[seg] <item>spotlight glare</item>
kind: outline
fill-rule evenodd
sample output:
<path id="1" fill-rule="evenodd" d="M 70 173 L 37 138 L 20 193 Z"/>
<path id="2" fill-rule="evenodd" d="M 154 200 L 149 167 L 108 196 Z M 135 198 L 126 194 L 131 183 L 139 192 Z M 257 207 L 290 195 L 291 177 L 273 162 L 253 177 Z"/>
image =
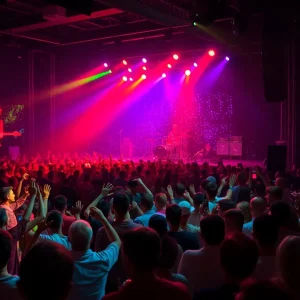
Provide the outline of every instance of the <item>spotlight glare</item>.
<path id="1" fill-rule="evenodd" d="M 122 79 L 124 80 L 122 81 L 127 81 L 129 79 L 125 76 L 124 75 Z"/>
<path id="2" fill-rule="evenodd" d="M 197 22 L 193 22 L 193 26 L 197 26 Z"/>
<path id="3" fill-rule="evenodd" d="M 179 58 L 180 57 L 176 54 L 174 54 L 173 57 L 174 60 L 178 60 Z"/>
<path id="4" fill-rule="evenodd" d="M 143 70 L 147 71 L 146 70 L 148 69 L 144 66 L 143 65 Z"/>
<path id="5" fill-rule="evenodd" d="M 107 71 L 110 73 L 112 73 L 112 70 Z"/>
<path id="6" fill-rule="evenodd" d="M 230 59 L 227 55 L 225 58 L 228 62 Z"/>
<path id="7" fill-rule="evenodd" d="M 185 73 L 186 76 L 190 76 L 191 72 L 190 70 L 186 70 Z"/>
<path id="8" fill-rule="evenodd" d="M 145 58 L 143 58 L 142 61 L 143 63 L 147 63 L 147 59 Z"/>
<path id="9" fill-rule="evenodd" d="M 130 77 L 129 80 L 132 81 L 133 81 L 133 78 Z"/>
<path id="10" fill-rule="evenodd" d="M 144 73 L 141 77 L 142 79 L 146 79 L 147 78 L 145 74 Z"/>
<path id="11" fill-rule="evenodd" d="M 164 79 L 166 77 L 166 73 L 163 73 L 162 76 Z"/>
<path id="12" fill-rule="evenodd" d="M 215 54 L 214 50 L 209 50 L 208 55 L 209 53 L 209 56 L 213 57 Z"/>
<path id="13" fill-rule="evenodd" d="M 198 67 L 198 65 L 195 61 L 194 66 L 194 67 Z"/>
<path id="14" fill-rule="evenodd" d="M 169 67 L 167 68 L 172 68 L 172 65 L 170 64 L 166 65 Z"/>
<path id="15" fill-rule="evenodd" d="M 106 67 L 107 69 L 108 65 L 107 63 L 106 63 L 104 63 L 104 67 Z"/>
<path id="16" fill-rule="evenodd" d="M 127 65 L 127 61 L 125 60 L 122 61 L 124 65 Z"/>
<path id="17" fill-rule="evenodd" d="M 128 68 L 128 72 L 132 72 L 132 69 L 130 68 Z"/>

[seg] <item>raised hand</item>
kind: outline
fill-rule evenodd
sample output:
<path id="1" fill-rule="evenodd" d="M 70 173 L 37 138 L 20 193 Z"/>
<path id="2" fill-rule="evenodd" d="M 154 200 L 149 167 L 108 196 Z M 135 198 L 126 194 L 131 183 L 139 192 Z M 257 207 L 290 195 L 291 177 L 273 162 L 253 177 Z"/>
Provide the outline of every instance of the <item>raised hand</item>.
<path id="1" fill-rule="evenodd" d="M 101 194 L 105 197 L 110 195 L 111 190 L 112 192 L 113 186 L 113 185 L 109 183 L 103 186 Z"/>
<path id="2" fill-rule="evenodd" d="M 34 179 L 32 179 L 30 184 L 29 187 L 29 192 L 31 196 L 33 196 L 37 195 L 37 190 L 36 183 Z"/>
<path id="3" fill-rule="evenodd" d="M 193 184 L 189 186 L 190 193 L 193 195 L 197 194 L 196 193 L 194 184 Z"/>
<path id="4" fill-rule="evenodd" d="M 76 202 L 75 207 L 75 208 L 73 207 L 72 211 L 75 216 L 76 214 L 79 215 L 81 213 L 83 206 L 81 201 L 80 200 Z"/>
<path id="5" fill-rule="evenodd" d="M 45 184 L 43 188 L 43 192 L 45 200 L 46 199 L 48 199 L 51 191 L 51 186 L 47 184 Z"/>
<path id="6" fill-rule="evenodd" d="M 24 173 L 21 180 L 23 181 L 28 179 L 29 178 L 29 174 L 25 173 Z"/>
<path id="7" fill-rule="evenodd" d="M 222 180 L 221 182 L 224 187 L 227 183 L 227 179 L 229 178 L 225 176 Z"/>
<path id="8" fill-rule="evenodd" d="M 141 178 L 137 178 L 132 180 L 135 181 L 139 183 L 140 184 L 144 183 L 143 182 Z"/>
<path id="9" fill-rule="evenodd" d="M 190 199 L 191 198 L 190 193 L 186 190 L 183 195 L 185 199 Z"/>
<path id="10" fill-rule="evenodd" d="M 232 187 L 233 187 L 236 181 L 236 175 L 234 174 L 232 174 L 229 180 L 229 186 Z"/>
<path id="11" fill-rule="evenodd" d="M 95 207 L 91 207 L 90 210 L 90 216 L 94 217 L 94 218 L 99 220 L 100 221 L 104 220 L 105 219 L 106 219 L 104 215 L 101 210 Z"/>
<path id="12" fill-rule="evenodd" d="M 27 185 L 24 189 L 24 193 L 27 197 L 29 194 L 29 185 Z"/>
<path id="13" fill-rule="evenodd" d="M 167 187 L 167 191 L 170 197 L 173 198 L 174 198 L 174 193 L 172 188 L 171 185 L 168 185 Z"/>

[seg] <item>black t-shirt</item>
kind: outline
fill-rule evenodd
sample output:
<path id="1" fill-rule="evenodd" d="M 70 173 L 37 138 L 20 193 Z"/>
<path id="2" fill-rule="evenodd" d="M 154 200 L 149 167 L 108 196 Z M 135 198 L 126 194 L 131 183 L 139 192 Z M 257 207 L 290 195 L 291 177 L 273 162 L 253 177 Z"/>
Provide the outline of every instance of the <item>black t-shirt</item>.
<path id="1" fill-rule="evenodd" d="M 183 251 L 190 250 L 196 250 L 200 249 L 200 245 L 197 233 L 194 233 L 185 231 L 182 231 L 178 232 L 168 232 L 168 235 L 176 240 L 178 244 L 182 247 Z"/>

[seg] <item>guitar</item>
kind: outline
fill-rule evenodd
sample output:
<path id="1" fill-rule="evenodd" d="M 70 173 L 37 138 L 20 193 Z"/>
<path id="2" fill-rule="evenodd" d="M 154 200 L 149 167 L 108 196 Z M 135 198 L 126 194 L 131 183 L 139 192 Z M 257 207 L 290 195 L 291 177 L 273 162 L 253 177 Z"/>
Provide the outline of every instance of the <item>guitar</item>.
<path id="1" fill-rule="evenodd" d="M 17 137 L 23 136 L 22 135 L 22 133 L 17 131 L 13 131 L 15 132 L 0 132 L 0 139 L 1 139 L 6 136 L 12 136 L 16 138 Z"/>

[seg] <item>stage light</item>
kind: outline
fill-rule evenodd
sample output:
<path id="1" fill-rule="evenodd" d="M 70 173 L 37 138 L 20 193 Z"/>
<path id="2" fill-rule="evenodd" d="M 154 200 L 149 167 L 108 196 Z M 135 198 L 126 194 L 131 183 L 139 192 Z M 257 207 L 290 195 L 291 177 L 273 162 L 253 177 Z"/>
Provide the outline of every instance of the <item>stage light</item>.
<path id="1" fill-rule="evenodd" d="M 190 76 L 191 72 L 190 70 L 186 70 L 185 73 L 186 76 Z"/>
<path id="2" fill-rule="evenodd" d="M 129 80 L 132 81 L 133 81 L 133 78 L 130 77 Z"/>
<path id="3" fill-rule="evenodd" d="M 143 70 L 147 71 L 146 70 L 148 69 L 144 66 L 143 65 Z"/>
<path id="4" fill-rule="evenodd" d="M 167 68 L 172 68 L 172 65 L 170 64 L 166 65 L 169 67 Z"/>
<path id="5" fill-rule="evenodd" d="M 110 73 L 112 73 L 112 70 L 107 71 Z"/>
<path id="6" fill-rule="evenodd" d="M 174 54 L 173 57 L 174 60 L 178 60 L 179 58 L 180 57 L 176 54 Z"/>
<path id="7" fill-rule="evenodd" d="M 198 64 L 196 62 L 192 65 L 194 65 L 194 67 L 198 67 Z"/>
<path id="8" fill-rule="evenodd" d="M 128 72 L 132 72 L 132 69 L 130 68 L 128 68 Z"/>
<path id="9" fill-rule="evenodd" d="M 163 73 L 162 76 L 164 79 L 166 77 L 166 73 Z"/>
<path id="10" fill-rule="evenodd" d="M 225 57 L 226 61 L 229 61 L 230 60 L 228 56 Z"/>
<path id="11" fill-rule="evenodd" d="M 104 67 L 108 67 L 108 64 L 106 63 L 104 63 Z"/>
<path id="12" fill-rule="evenodd" d="M 143 58 L 142 61 L 143 63 L 147 63 L 147 59 L 145 58 Z"/>
<path id="13" fill-rule="evenodd" d="M 129 79 L 125 76 L 124 75 L 122 79 L 124 80 L 122 81 L 127 81 Z"/>
<path id="14" fill-rule="evenodd" d="M 127 65 L 127 61 L 125 60 L 122 61 L 124 65 Z"/>
<path id="15" fill-rule="evenodd" d="M 142 79 L 146 79 L 147 78 L 145 74 L 144 73 L 141 77 Z"/>
<path id="16" fill-rule="evenodd" d="M 193 22 L 193 26 L 197 26 L 197 22 Z"/>
<path id="17" fill-rule="evenodd" d="M 209 56 L 213 57 L 215 54 L 214 50 L 209 50 L 208 55 L 209 53 Z"/>

